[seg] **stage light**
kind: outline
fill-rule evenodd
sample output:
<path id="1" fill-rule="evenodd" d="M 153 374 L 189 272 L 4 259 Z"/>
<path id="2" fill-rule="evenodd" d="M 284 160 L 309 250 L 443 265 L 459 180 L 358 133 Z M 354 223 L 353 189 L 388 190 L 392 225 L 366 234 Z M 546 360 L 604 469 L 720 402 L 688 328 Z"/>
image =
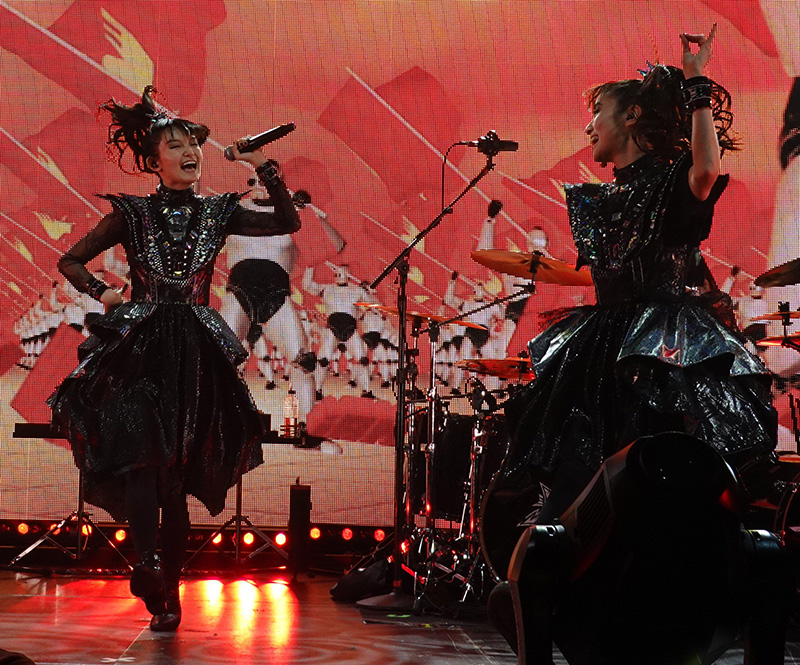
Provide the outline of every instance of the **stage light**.
<path id="1" fill-rule="evenodd" d="M 352 529 L 348 528 L 344 528 L 341 533 L 343 539 L 347 541 L 351 540 L 353 537 L 353 533 Z"/>
<path id="2" fill-rule="evenodd" d="M 380 542 L 384 541 L 385 539 L 386 535 L 384 530 L 380 529 L 376 529 L 374 532 L 374 537 L 375 541 Z"/>
<path id="3" fill-rule="evenodd" d="M 489 615 L 511 643 L 516 642 L 520 663 L 551 662 L 554 641 L 568 663 L 666 663 L 713 662 L 744 637 L 745 663 L 783 663 L 786 621 L 795 591 L 789 564 L 776 534 L 743 530 L 738 512 L 737 479 L 729 464 L 710 446 L 686 433 L 668 432 L 640 439 L 607 459 L 584 491 L 560 517 L 556 525 L 531 525 L 519 539 L 507 570 L 516 621 L 503 618 L 502 595 Z M 694 601 L 687 612 L 686 598 Z"/>
<path id="4" fill-rule="evenodd" d="M 311 539 L 316 540 L 320 538 L 322 534 L 320 529 L 318 527 L 314 527 L 310 530 L 309 534 Z"/>
<path id="5" fill-rule="evenodd" d="M 91 535 L 92 531 L 92 527 L 88 524 L 84 524 L 83 526 L 82 524 L 81 530 L 82 534 L 87 537 Z"/>
<path id="6" fill-rule="evenodd" d="M 409 549 L 409 542 L 407 541 L 403 541 L 400 546 L 401 552 L 405 554 L 408 553 Z"/>
<path id="7" fill-rule="evenodd" d="M 220 545 L 222 541 L 222 535 L 223 534 L 219 533 L 212 539 L 212 543 L 215 545 Z"/>
<path id="8" fill-rule="evenodd" d="M 287 536 L 283 533 L 278 533 L 275 537 L 275 543 L 280 546 L 281 546 L 285 545 L 287 541 Z"/>
<path id="9" fill-rule="evenodd" d="M 123 529 L 119 529 L 115 531 L 114 537 L 116 541 L 120 543 L 124 541 L 125 540 L 127 535 L 125 530 Z"/>
<path id="10" fill-rule="evenodd" d="M 22 522 L 18 524 L 17 529 L 20 535 L 24 535 L 28 534 L 30 529 L 28 524 L 24 522 Z"/>
<path id="11" fill-rule="evenodd" d="M 244 534 L 242 539 L 244 544 L 248 546 L 252 545 L 255 539 L 253 533 L 249 532 L 248 532 Z"/>

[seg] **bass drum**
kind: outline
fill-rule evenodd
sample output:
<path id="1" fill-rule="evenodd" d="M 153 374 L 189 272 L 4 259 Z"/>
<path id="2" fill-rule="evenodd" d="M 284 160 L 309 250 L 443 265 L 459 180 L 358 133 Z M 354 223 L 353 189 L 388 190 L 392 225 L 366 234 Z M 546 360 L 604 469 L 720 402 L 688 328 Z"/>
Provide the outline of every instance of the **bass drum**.
<path id="1" fill-rule="evenodd" d="M 484 495 L 481 505 L 478 526 L 480 547 L 485 561 L 496 580 L 506 580 L 508 567 L 515 547 L 520 537 L 528 526 L 535 524 L 540 511 L 550 492 L 549 482 L 543 474 L 537 476 L 537 469 L 532 469 L 514 476 L 505 476 L 500 472 L 496 473 Z"/>

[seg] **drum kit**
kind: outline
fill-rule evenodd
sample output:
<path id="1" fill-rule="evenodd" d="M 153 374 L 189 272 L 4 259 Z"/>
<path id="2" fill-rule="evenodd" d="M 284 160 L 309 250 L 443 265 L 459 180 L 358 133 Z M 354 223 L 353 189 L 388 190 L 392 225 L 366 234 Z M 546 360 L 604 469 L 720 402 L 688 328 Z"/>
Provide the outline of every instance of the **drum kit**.
<path id="1" fill-rule="evenodd" d="M 436 356 L 439 328 L 450 325 L 485 330 L 484 326 L 471 322 L 467 317 L 482 309 L 519 296 L 521 291 L 487 304 L 453 318 L 416 311 L 406 311 L 406 320 L 411 323 L 414 343 L 406 352 L 410 366 L 404 417 L 405 436 L 403 476 L 405 525 L 404 568 L 414 575 L 415 608 L 420 609 L 426 604 L 442 606 L 444 596 L 458 605 L 471 600 L 484 600 L 488 592 L 504 574 L 497 571 L 481 545 L 481 510 L 493 477 L 499 472 L 507 451 L 508 437 L 500 399 L 534 378 L 530 359 L 520 356 L 501 358 L 472 358 L 455 361 L 454 366 L 470 374 L 464 393 L 444 398 L 437 394 L 434 360 Z M 473 260 L 498 272 L 532 280 L 525 291 L 532 294 L 536 282 L 563 285 L 588 286 L 593 282 L 587 272 L 540 254 L 497 250 L 480 250 L 471 253 Z M 416 386 L 418 371 L 414 364 L 419 354 L 419 338 L 425 332 L 430 341 L 429 385 L 425 393 Z M 362 307 L 399 317 L 398 308 L 373 303 L 356 303 Z M 507 382 L 504 389 L 488 390 L 479 376 L 496 378 Z M 468 414 L 458 413 L 451 400 L 466 400 Z"/>
<path id="2" fill-rule="evenodd" d="M 452 319 L 423 312 L 406 311 L 406 319 L 411 322 L 416 344 L 406 351 L 412 365 L 418 353 L 419 334 L 426 331 L 430 339 L 430 383 L 426 393 L 416 388 L 417 371 L 407 373 L 409 398 L 404 407 L 405 440 L 403 469 L 405 534 L 402 550 L 405 554 L 404 569 L 414 575 L 414 608 L 442 604 L 442 587 L 447 589 L 446 598 L 458 606 L 469 600 L 483 600 L 494 585 L 504 579 L 520 512 L 507 505 L 510 518 L 485 520 L 488 504 L 492 504 L 492 483 L 499 475 L 508 447 L 508 433 L 499 400 L 535 378 L 531 362 L 527 357 L 473 358 L 457 361 L 454 365 L 471 374 L 464 396 L 439 398 L 435 384 L 434 361 L 439 326 L 483 327 L 466 319 L 473 311 Z M 771 455 L 744 467 L 741 471 L 751 503 L 748 515 L 762 528 L 774 531 L 800 547 L 800 455 Z M 530 293 L 536 281 L 568 286 L 589 286 L 592 282 L 589 274 L 565 263 L 533 253 L 481 249 L 470 254 L 475 261 L 494 270 L 531 280 Z M 761 339 L 759 346 L 781 346 L 800 350 L 800 333 L 789 334 L 787 329 L 794 319 L 800 319 L 800 311 L 790 311 L 788 303 L 780 303 L 778 312 L 757 317 L 759 321 L 781 321 L 784 326 L 784 335 Z M 779 286 L 800 283 L 800 258 L 765 272 L 754 282 L 760 286 Z M 548 488 L 540 483 L 527 483 L 537 491 L 517 496 L 529 511 L 547 497 Z M 477 376 L 495 377 L 508 382 L 504 390 L 489 390 Z M 451 400 L 468 399 L 471 416 L 451 411 Z M 374 303 L 357 304 L 392 315 L 399 315 L 398 309 Z M 505 510 L 489 507 L 493 516 L 500 518 Z M 795 423 L 795 432 L 800 450 L 800 430 Z"/>

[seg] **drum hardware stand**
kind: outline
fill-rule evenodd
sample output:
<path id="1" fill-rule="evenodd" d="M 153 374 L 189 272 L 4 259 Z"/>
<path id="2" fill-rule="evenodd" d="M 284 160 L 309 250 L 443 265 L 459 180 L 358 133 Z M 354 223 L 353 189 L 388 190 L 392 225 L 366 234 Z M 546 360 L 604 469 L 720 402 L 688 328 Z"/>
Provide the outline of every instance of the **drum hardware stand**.
<path id="1" fill-rule="evenodd" d="M 422 317 L 414 317 L 412 325 L 412 336 L 415 340 L 413 354 L 409 353 L 409 363 L 413 365 L 413 358 L 419 354 L 419 335 L 427 331 L 430 342 L 429 385 L 424 400 L 428 417 L 426 431 L 420 433 L 414 428 L 416 412 L 409 413 L 408 443 L 407 448 L 405 518 L 410 530 L 410 540 L 415 542 L 414 552 L 425 565 L 423 573 L 414 572 L 415 585 L 413 608 L 416 613 L 422 609 L 422 601 L 433 572 L 431 563 L 438 545 L 446 545 L 447 541 L 436 527 L 432 484 L 433 472 L 432 466 L 436 443 L 436 434 L 442 405 L 436 392 L 435 377 L 435 354 L 439 333 L 439 326 L 435 322 L 431 323 L 428 329 L 420 330 Z M 425 480 L 424 497 L 424 526 L 418 527 L 413 524 L 414 507 L 413 501 L 417 454 L 416 443 L 418 439 L 424 448 L 424 476 Z M 411 386 L 416 394 L 416 386 L 413 382 L 417 375 L 417 368 L 414 364 Z M 407 400 L 412 409 L 416 400 Z"/>
<path id="2" fill-rule="evenodd" d="M 487 161 L 483 168 L 449 204 L 419 233 L 381 273 L 369 286 L 374 290 L 393 270 L 398 269 L 398 287 L 397 306 L 399 318 L 398 342 L 397 393 L 397 406 L 395 416 L 395 479 L 394 488 L 395 512 L 392 593 L 367 599 L 356 604 L 360 607 L 389 611 L 407 609 L 413 606 L 413 599 L 402 592 L 402 564 L 404 556 L 402 549 L 403 538 L 408 528 L 405 512 L 403 472 L 406 447 L 404 443 L 406 404 L 406 342 L 407 285 L 409 269 L 409 256 L 413 248 L 427 236 L 441 221 L 445 216 L 453 213 L 453 206 L 478 184 L 494 167 L 493 157 L 500 151 L 496 144 L 481 148 L 486 153 Z"/>
<path id="3" fill-rule="evenodd" d="M 788 327 L 792 325 L 789 302 L 778 301 L 778 310 L 782 316 L 781 322 L 783 327 L 783 339 L 781 343 L 781 347 L 786 348 L 790 348 L 797 351 L 800 351 L 800 343 L 797 342 L 791 339 L 788 334 Z"/>
<path id="4" fill-rule="evenodd" d="M 460 602 L 464 602 L 471 593 L 477 597 L 473 581 L 478 571 L 483 576 L 486 566 L 480 548 L 478 530 L 479 508 L 482 497 L 480 491 L 480 479 L 485 461 L 486 441 L 488 433 L 485 427 L 487 416 L 498 408 L 496 399 L 477 378 L 473 378 L 474 388 L 472 400 L 472 406 L 475 413 L 475 420 L 472 432 L 472 443 L 470 455 L 469 487 L 465 488 L 465 511 L 469 510 L 467 541 L 467 552 L 472 562 L 464 583 L 464 591 Z M 463 524 L 466 520 L 462 516 L 462 534 Z"/>
<path id="5" fill-rule="evenodd" d="M 784 348 L 789 348 L 800 352 L 800 343 L 790 338 L 788 334 L 788 328 L 792 325 L 790 305 L 789 301 L 778 301 L 778 312 L 782 314 L 781 322 L 783 329 L 783 339 L 780 346 Z M 800 456 L 800 428 L 798 425 L 798 415 L 797 398 L 787 391 L 787 395 L 789 399 L 790 411 L 793 425 L 796 448 L 795 452 Z"/>
<path id="6" fill-rule="evenodd" d="M 78 484 L 78 496 L 76 509 L 52 527 L 36 541 L 15 557 L 9 562 L 8 566 L 12 567 L 38 547 L 47 541 L 73 560 L 79 562 L 83 560 L 83 556 L 91 533 L 98 533 L 115 553 L 123 560 L 127 571 L 131 571 L 132 567 L 126 558 L 114 543 L 95 523 L 84 509 L 85 505 L 83 476 L 83 471 L 79 469 Z M 44 424 L 34 423 L 16 423 L 12 438 L 66 438 L 49 423 Z M 76 527 L 76 544 L 74 552 L 54 539 L 55 535 L 69 523 L 74 523 Z M 84 534 L 84 527 L 88 527 L 88 533 Z"/>
<path id="7" fill-rule="evenodd" d="M 479 379 L 471 379 L 476 384 L 471 403 L 474 411 L 470 451 L 470 464 L 468 478 L 463 484 L 464 494 L 462 510 L 458 533 L 455 539 L 446 540 L 440 539 L 446 547 L 438 552 L 435 548 L 438 532 L 434 525 L 435 501 L 431 500 L 433 489 L 432 485 L 433 471 L 431 461 L 432 455 L 426 449 L 426 521 L 425 536 L 421 545 L 426 545 L 425 556 L 425 568 L 422 574 L 422 587 L 416 594 L 414 610 L 420 610 L 429 588 L 438 574 L 440 578 L 456 582 L 462 590 L 458 602 L 462 604 L 471 596 L 478 601 L 482 596 L 483 587 L 476 585 L 476 576 L 485 579 L 486 568 L 480 548 L 478 534 L 478 514 L 481 498 L 480 478 L 483 469 L 485 445 L 488 432 L 485 427 L 486 416 L 497 409 L 497 400 Z M 431 429 L 429 435 L 435 443 L 435 429 Z M 438 555 L 449 550 L 444 557 Z"/>
<path id="8" fill-rule="evenodd" d="M 521 287 L 520 290 L 503 297 L 495 299 L 482 305 L 461 313 L 442 322 L 432 323 L 428 329 L 421 330 L 421 334 L 429 332 L 434 325 L 438 327 L 466 318 L 474 314 L 499 304 L 510 301 L 516 300 L 524 294 L 531 295 L 535 293 L 535 284 L 532 278 L 529 284 L 521 285 L 513 285 Z"/>

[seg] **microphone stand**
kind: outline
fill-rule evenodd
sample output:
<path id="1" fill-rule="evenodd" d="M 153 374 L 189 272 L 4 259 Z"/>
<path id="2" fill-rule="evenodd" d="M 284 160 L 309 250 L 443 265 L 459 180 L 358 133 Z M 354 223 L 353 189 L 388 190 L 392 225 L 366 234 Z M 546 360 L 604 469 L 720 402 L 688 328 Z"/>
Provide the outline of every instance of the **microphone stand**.
<path id="1" fill-rule="evenodd" d="M 399 318 L 398 342 L 398 364 L 396 376 L 397 394 L 397 403 L 394 432 L 395 462 L 394 494 L 395 510 L 394 538 L 392 560 L 392 589 L 391 593 L 365 599 L 355 603 L 359 607 L 385 611 L 411 610 L 414 605 L 414 598 L 402 592 L 403 552 L 404 533 L 408 525 L 405 513 L 403 468 L 405 451 L 404 432 L 406 405 L 406 340 L 407 284 L 409 269 L 409 256 L 413 248 L 426 237 L 429 232 L 436 228 L 445 216 L 453 213 L 453 206 L 465 196 L 482 179 L 494 168 L 493 157 L 498 153 L 492 150 L 486 150 L 487 162 L 478 174 L 466 186 L 457 197 L 436 216 L 427 227 L 422 230 L 381 273 L 369 286 L 374 290 L 396 267 L 398 272 L 398 291 L 397 306 Z"/>

